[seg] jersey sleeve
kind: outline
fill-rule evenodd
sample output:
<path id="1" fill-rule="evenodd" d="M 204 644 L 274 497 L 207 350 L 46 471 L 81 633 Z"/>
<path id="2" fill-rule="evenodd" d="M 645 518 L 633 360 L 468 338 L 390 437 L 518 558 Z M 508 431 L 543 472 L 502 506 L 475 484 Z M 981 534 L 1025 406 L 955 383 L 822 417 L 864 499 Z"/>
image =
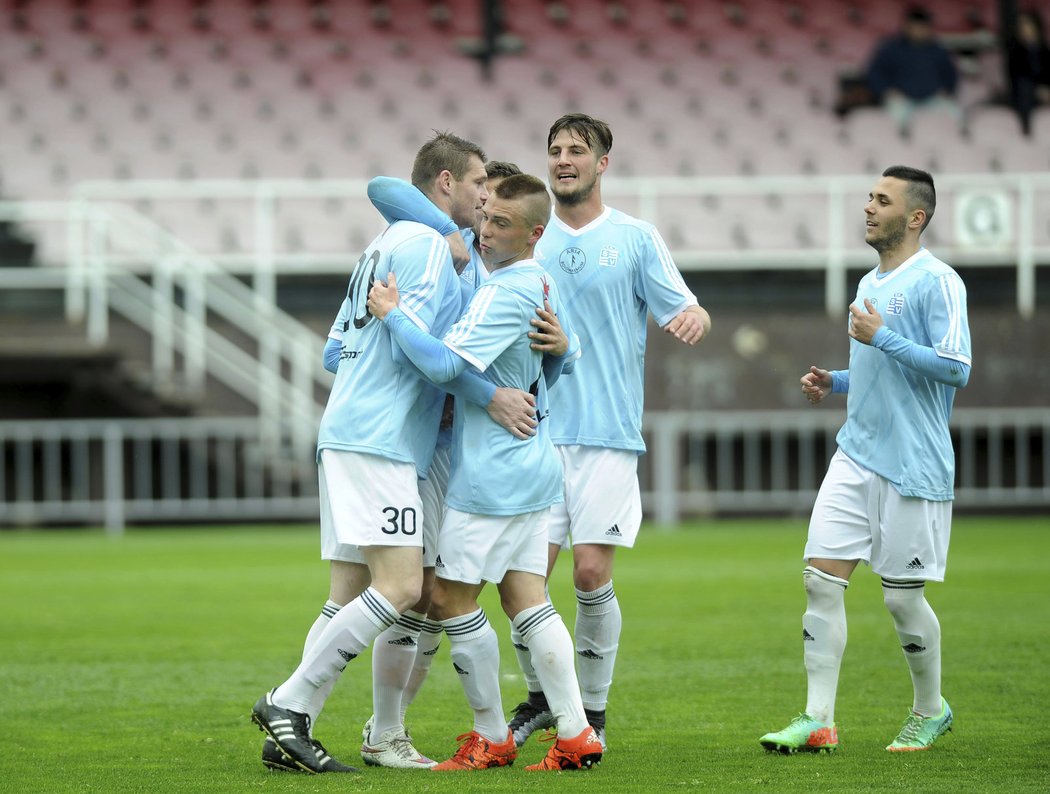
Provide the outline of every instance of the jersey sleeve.
<path id="1" fill-rule="evenodd" d="M 474 294 L 463 315 L 453 326 L 444 338 L 445 345 L 482 372 L 523 333 L 522 327 L 521 306 L 508 292 L 494 285 L 484 285 Z"/>
<path id="2" fill-rule="evenodd" d="M 971 365 L 971 343 L 966 302 L 966 290 L 962 280 L 954 271 L 938 276 L 934 285 L 928 292 L 926 312 L 928 333 L 938 356 L 959 361 L 967 365 Z"/>
<path id="3" fill-rule="evenodd" d="M 428 233 L 414 236 L 399 244 L 393 253 L 389 270 L 395 273 L 400 297 L 400 309 L 422 330 L 430 332 L 438 313 L 441 296 L 443 271 L 453 268 L 448 247 L 443 238 L 436 234 Z"/>
<path id="4" fill-rule="evenodd" d="M 698 300 L 687 286 L 672 258 L 666 245 L 658 231 L 651 226 L 641 231 L 639 270 L 636 276 L 636 292 L 648 307 L 658 325 L 663 327 L 688 306 L 698 304 Z"/>
<path id="5" fill-rule="evenodd" d="M 341 343 L 343 340 L 343 332 L 349 316 L 349 300 L 345 297 L 341 304 L 336 318 L 328 334 L 328 338 Z"/>
<path id="6" fill-rule="evenodd" d="M 420 190 L 407 181 L 390 177 L 379 176 L 370 180 L 367 189 L 368 198 L 389 224 L 399 220 L 412 220 L 427 226 L 439 232 L 443 237 L 458 230 L 457 226 L 448 215 L 441 210 Z"/>
<path id="7" fill-rule="evenodd" d="M 384 323 L 396 343 L 419 371 L 434 384 L 441 384 L 453 379 L 465 370 L 467 363 L 464 359 L 458 357 L 438 340 L 417 327 L 404 313 L 396 310 L 387 314 Z"/>

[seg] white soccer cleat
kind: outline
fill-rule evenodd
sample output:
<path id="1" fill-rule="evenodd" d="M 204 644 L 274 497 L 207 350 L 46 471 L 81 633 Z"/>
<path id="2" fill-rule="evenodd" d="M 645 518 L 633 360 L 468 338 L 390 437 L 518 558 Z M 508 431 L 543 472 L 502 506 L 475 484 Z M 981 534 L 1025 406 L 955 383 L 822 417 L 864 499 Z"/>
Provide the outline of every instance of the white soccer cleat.
<path id="1" fill-rule="evenodd" d="M 429 769 L 438 763 L 416 751 L 403 727 L 386 731 L 376 743 L 369 742 L 367 733 L 361 748 L 361 756 L 366 765 L 402 769 Z"/>

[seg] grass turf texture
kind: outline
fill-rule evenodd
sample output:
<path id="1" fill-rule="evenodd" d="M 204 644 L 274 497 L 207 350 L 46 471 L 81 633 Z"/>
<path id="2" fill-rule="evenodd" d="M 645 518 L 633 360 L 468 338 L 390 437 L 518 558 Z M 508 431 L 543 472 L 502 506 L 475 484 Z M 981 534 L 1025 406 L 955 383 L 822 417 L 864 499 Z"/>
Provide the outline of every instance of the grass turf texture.
<path id="1" fill-rule="evenodd" d="M 805 705 L 805 686 L 799 635 L 804 602 L 800 573 L 805 521 L 719 521 L 664 533 L 646 528 L 635 550 L 621 554 L 615 575 L 625 626 L 610 707 L 608 734 L 612 750 L 596 771 L 570 774 L 524 772 L 546 749 L 533 738 L 510 769 L 454 774 L 367 769 L 359 776 L 268 773 L 258 760 L 263 736 L 247 719 L 253 701 L 295 668 L 306 632 L 327 595 L 327 573 L 317 558 L 316 529 L 306 527 L 134 530 L 118 540 L 93 532 L 0 532 L 0 680 L 4 717 L 0 740 L 0 792 L 123 791 L 505 791 L 562 789 L 570 791 L 671 791 L 685 789 L 761 791 L 1048 790 L 1047 661 L 1050 532 L 1045 519 L 956 519 L 947 583 L 928 588 L 944 630 L 944 691 L 956 713 L 955 729 L 927 753 L 893 755 L 883 751 L 905 717 L 912 698 L 908 673 L 875 575 L 860 567 L 847 594 L 849 633 L 837 711 L 842 747 L 832 756 L 765 754 L 756 739 L 767 730 L 779 729 Z M 421 751 L 441 760 L 455 751 L 454 737 L 472 723 L 444 641 L 427 684 L 409 713 L 409 726 Z M 352 661 L 317 726 L 317 734 L 337 757 L 359 766 L 360 727 L 370 713 L 370 659 Z M 484 605 L 502 640 L 505 708 L 511 709 L 525 694 L 494 592 L 485 591 Z M 564 555 L 552 581 L 552 596 L 571 629 L 574 611 L 568 560 Z"/>

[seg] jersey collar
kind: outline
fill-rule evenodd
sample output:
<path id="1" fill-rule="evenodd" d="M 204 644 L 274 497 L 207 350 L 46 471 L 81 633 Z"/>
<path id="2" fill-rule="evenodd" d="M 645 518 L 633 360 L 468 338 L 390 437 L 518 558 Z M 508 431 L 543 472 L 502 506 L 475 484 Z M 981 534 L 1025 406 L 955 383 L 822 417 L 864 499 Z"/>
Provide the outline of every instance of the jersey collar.
<path id="1" fill-rule="evenodd" d="M 874 285 L 881 286 L 909 268 L 916 262 L 929 254 L 925 247 L 921 247 L 918 251 L 891 271 L 883 276 L 879 275 L 878 268 L 876 267 L 873 279 Z"/>
<path id="2" fill-rule="evenodd" d="M 551 220 L 555 226 L 565 233 L 572 236 L 580 236 L 591 230 L 605 221 L 611 212 L 611 208 L 607 206 L 603 205 L 602 213 L 593 220 L 583 227 L 576 229 L 569 226 L 559 219 L 552 209 Z"/>

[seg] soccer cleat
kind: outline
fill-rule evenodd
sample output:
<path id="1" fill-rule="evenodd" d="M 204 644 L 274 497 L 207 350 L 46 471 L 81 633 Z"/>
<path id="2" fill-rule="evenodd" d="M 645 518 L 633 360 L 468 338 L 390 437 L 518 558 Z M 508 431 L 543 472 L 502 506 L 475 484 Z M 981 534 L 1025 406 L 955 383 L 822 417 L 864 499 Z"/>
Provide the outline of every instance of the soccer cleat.
<path id="1" fill-rule="evenodd" d="M 602 745 L 594 729 L 589 724 L 579 735 L 571 739 L 561 738 L 554 733 L 550 733 L 543 737 L 543 741 L 556 740 L 540 763 L 526 767 L 526 771 L 569 770 L 590 769 L 602 760 Z"/>
<path id="2" fill-rule="evenodd" d="M 368 744 L 375 719 L 374 715 L 371 715 L 364 725 L 361 732 L 362 738 L 362 742 Z M 403 726 L 405 736 L 411 741 L 411 735 L 406 726 Z"/>
<path id="3" fill-rule="evenodd" d="M 904 723 L 898 735 L 886 749 L 891 752 L 897 752 L 920 751 L 929 749 L 940 736 L 952 730 L 953 714 L 947 702 L 942 698 L 942 706 L 941 713 L 935 717 L 923 717 L 914 713 L 910 714 Z"/>
<path id="4" fill-rule="evenodd" d="M 281 752 L 289 762 L 301 770 L 316 774 L 324 771 L 317 757 L 309 732 L 309 717 L 306 713 L 294 712 L 280 707 L 272 703 L 272 691 L 267 693 L 257 701 L 252 710 L 251 719 L 263 731 L 272 738 Z"/>
<path id="5" fill-rule="evenodd" d="M 271 770 L 278 771 L 301 772 L 301 768 L 286 757 L 269 735 L 266 735 L 262 751 L 262 763 Z M 318 740 L 312 738 L 315 754 L 325 773 L 356 773 L 360 771 L 356 768 L 342 763 L 332 757 Z"/>
<path id="6" fill-rule="evenodd" d="M 366 738 L 361 747 L 361 755 L 366 765 L 372 766 L 403 769 L 428 769 L 436 765 L 436 762 L 417 752 L 403 727 L 384 732 L 374 744 Z"/>
<path id="7" fill-rule="evenodd" d="M 780 731 L 766 734 L 760 738 L 760 744 L 769 751 L 791 754 L 797 752 L 834 752 L 838 746 L 837 730 L 834 725 L 828 726 L 814 719 L 807 714 L 803 713 L 795 717 L 787 727 Z"/>
<path id="8" fill-rule="evenodd" d="M 537 730 L 554 727 L 556 721 L 544 698 L 541 705 L 534 703 L 530 693 L 530 699 L 518 704 L 513 710 L 513 715 L 509 722 L 509 728 L 514 736 L 515 744 L 519 747 L 523 746 L 529 737 Z"/>
<path id="9" fill-rule="evenodd" d="M 595 710 L 584 708 L 585 715 L 590 725 L 593 729 L 601 744 L 603 753 L 607 750 L 607 743 L 605 730 L 606 718 L 606 714 L 605 709 Z"/>
<path id="10" fill-rule="evenodd" d="M 600 728 L 594 728 L 595 734 L 600 742 L 603 754 L 607 750 L 607 746 L 606 735 L 604 727 Z"/>
<path id="11" fill-rule="evenodd" d="M 508 729 L 508 735 L 505 742 L 497 744 L 486 739 L 475 731 L 457 736 L 457 741 L 461 743 L 459 748 L 451 758 L 432 767 L 432 771 L 455 771 L 481 769 L 512 765 L 517 755 L 517 747 L 512 733 Z"/>

